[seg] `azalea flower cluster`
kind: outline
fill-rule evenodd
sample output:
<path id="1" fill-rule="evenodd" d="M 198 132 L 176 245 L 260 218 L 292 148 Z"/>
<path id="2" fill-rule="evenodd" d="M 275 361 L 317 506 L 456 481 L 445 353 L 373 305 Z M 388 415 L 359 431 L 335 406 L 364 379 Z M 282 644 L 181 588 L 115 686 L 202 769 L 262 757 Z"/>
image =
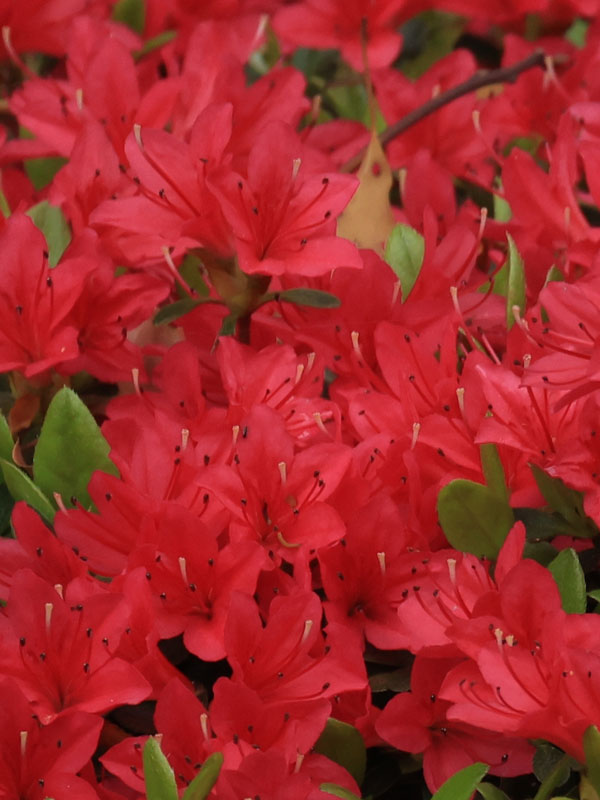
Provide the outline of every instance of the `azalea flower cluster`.
<path id="1" fill-rule="evenodd" d="M 4 93 L 0 137 L 0 369 L 10 396 L 0 433 L 4 500 L 12 509 L 12 526 L 0 541 L 0 796 L 17 799 L 143 800 L 149 785 L 143 749 L 154 734 L 173 771 L 180 797 L 213 753 L 224 757 L 210 799 L 360 797 L 365 764 L 337 757 L 330 738 L 359 736 L 377 769 L 377 754 L 395 752 L 397 777 L 420 768 L 432 793 L 461 768 L 482 761 L 499 780 L 531 775 L 538 740 L 550 742 L 586 771 L 585 734 L 600 721 L 600 616 L 586 612 L 586 589 L 595 590 L 600 496 L 599 410 L 600 208 L 600 32 L 598 0 L 376 0 L 243 0 L 112 2 L 105 0 L 24 0 L 0 6 Z M 95 463 L 85 492 L 61 488 L 73 475 L 66 461 L 48 476 L 45 420 L 66 386 L 75 389 L 96 418 L 111 461 Z M 508 69 L 541 48 L 546 56 L 509 83 L 463 94 L 375 150 L 371 122 L 383 130 L 478 73 L 472 41 L 484 43 Z M 409 79 L 405 49 L 411 26 L 434 15 L 458 31 L 446 51 Z M 351 164 L 369 146 L 358 178 Z"/>

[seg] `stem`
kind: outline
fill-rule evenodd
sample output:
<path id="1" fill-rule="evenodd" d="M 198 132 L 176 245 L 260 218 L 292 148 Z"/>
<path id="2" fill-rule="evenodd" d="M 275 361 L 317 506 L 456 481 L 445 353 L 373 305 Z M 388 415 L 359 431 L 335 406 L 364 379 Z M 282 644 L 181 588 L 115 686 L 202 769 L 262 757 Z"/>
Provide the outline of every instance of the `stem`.
<path id="1" fill-rule="evenodd" d="M 465 81 L 438 95 L 410 112 L 395 123 L 389 126 L 378 136 L 382 145 L 387 143 L 429 115 L 458 98 L 484 87 L 498 83 L 514 82 L 521 73 L 536 66 L 543 66 L 547 55 L 541 50 L 537 50 L 532 54 L 511 66 L 477 73 Z M 367 149 L 365 145 L 357 155 L 348 160 L 341 168 L 341 172 L 352 172 L 361 164 Z"/>

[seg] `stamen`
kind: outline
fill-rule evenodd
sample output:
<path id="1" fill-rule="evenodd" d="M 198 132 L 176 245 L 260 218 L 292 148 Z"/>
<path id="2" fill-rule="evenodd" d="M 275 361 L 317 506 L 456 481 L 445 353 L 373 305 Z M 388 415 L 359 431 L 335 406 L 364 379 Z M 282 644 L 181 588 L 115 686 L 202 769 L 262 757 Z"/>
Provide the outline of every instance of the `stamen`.
<path id="1" fill-rule="evenodd" d="M 413 424 L 412 431 L 413 429 L 411 445 L 411 451 L 415 448 L 418 438 L 421 426 L 419 422 Z"/>
<path id="2" fill-rule="evenodd" d="M 295 381 L 294 381 L 296 385 L 298 384 L 302 377 L 305 368 L 303 364 L 298 364 L 296 370 Z"/>
<path id="3" fill-rule="evenodd" d="M 144 147 L 141 135 L 141 125 L 137 123 L 133 125 L 133 131 L 135 140 L 139 148 L 143 151 Z"/>
<path id="4" fill-rule="evenodd" d="M 286 483 L 287 476 L 287 472 L 286 463 L 282 461 L 278 463 L 278 467 L 280 474 L 282 484 Z"/>
<path id="5" fill-rule="evenodd" d="M 313 418 L 317 426 L 323 433 L 328 434 L 328 432 L 323 422 L 322 416 L 321 416 L 320 412 L 313 412 Z"/>
<path id="6" fill-rule="evenodd" d="M 401 291 L 401 283 L 399 280 L 394 283 L 392 299 L 392 305 L 396 305 L 395 304 Z"/>
<path id="7" fill-rule="evenodd" d="M 54 585 L 54 588 L 57 593 L 61 599 L 65 599 L 63 597 L 63 585 L 59 583 L 58 583 Z"/>
<path id="8" fill-rule="evenodd" d="M 312 352 L 307 355 L 307 364 L 306 366 L 307 372 L 312 370 L 316 357 L 316 352 Z"/>
<path id="9" fill-rule="evenodd" d="M 178 560 L 180 570 L 183 580 L 186 585 L 189 585 L 189 582 L 187 574 L 186 557 L 179 557 Z"/>
<path id="10" fill-rule="evenodd" d="M 167 264 L 175 279 L 187 294 L 190 298 L 195 298 L 197 293 L 193 290 L 183 278 L 175 265 L 168 247 L 164 246 L 162 249 L 163 256 Z"/>
<path id="11" fill-rule="evenodd" d="M 60 494 L 57 492 L 53 492 L 53 496 L 58 507 L 60 511 L 65 511 L 67 510 L 65 505 Z"/>
<path id="12" fill-rule="evenodd" d="M 448 558 L 447 562 L 449 573 L 451 583 L 455 586 L 456 584 L 456 563 L 457 563 L 456 559 Z"/>
<path id="13" fill-rule="evenodd" d="M 377 552 L 377 557 L 379 562 L 380 568 L 382 575 L 385 575 L 386 569 L 386 559 L 385 552 L 383 551 L 381 552 Z"/>
<path id="14" fill-rule="evenodd" d="M 131 373 L 132 371 L 132 380 L 136 395 L 142 396 L 139 380 L 139 368 L 132 368 Z"/>
<path id="15" fill-rule="evenodd" d="M 182 428 L 181 431 L 181 452 L 185 451 L 188 443 L 190 431 L 188 429 Z"/>
<path id="16" fill-rule="evenodd" d="M 233 446 L 235 446 L 236 445 L 240 430 L 240 426 L 238 425 L 234 425 L 233 427 L 232 425 Z"/>
<path id="17" fill-rule="evenodd" d="M 20 746 L 21 756 L 25 758 L 27 740 L 28 736 L 28 732 L 25 730 L 19 732 L 20 740 Z"/>
<path id="18" fill-rule="evenodd" d="M 496 639 L 498 646 L 500 652 L 502 653 L 503 649 L 502 645 L 503 643 L 503 631 L 499 628 L 495 628 L 494 631 L 494 635 Z"/>
<path id="19" fill-rule="evenodd" d="M 50 632 L 51 620 L 53 608 L 53 603 L 45 603 L 45 624 L 46 632 L 49 636 Z"/>
<path id="20" fill-rule="evenodd" d="M 293 162 L 292 173 L 292 180 L 295 180 L 297 176 L 302 163 L 302 162 L 301 158 L 294 158 L 292 164 Z"/>
<path id="21" fill-rule="evenodd" d="M 75 92 L 75 96 L 76 104 L 79 110 L 82 111 L 83 109 L 83 90 L 82 88 L 78 88 Z"/>
<path id="22" fill-rule="evenodd" d="M 464 397 L 465 390 L 463 386 L 456 389 L 456 394 L 459 408 L 461 413 L 464 417 L 465 412 Z"/>
<path id="23" fill-rule="evenodd" d="M 301 542 L 288 542 L 284 537 L 281 531 L 277 531 L 277 539 L 280 544 L 284 547 L 288 549 L 296 549 L 301 546 Z"/>
<path id="24" fill-rule="evenodd" d="M 299 772 L 301 768 L 304 758 L 305 758 L 304 754 L 298 753 L 297 756 L 294 771 L 295 774 Z"/>
<path id="25" fill-rule="evenodd" d="M 205 740 L 209 740 L 210 736 L 208 724 L 208 716 L 205 712 L 200 715 L 200 719 L 201 729 Z"/>
<path id="26" fill-rule="evenodd" d="M 305 620 L 304 627 L 301 642 L 302 645 L 308 638 L 311 630 L 313 626 L 313 620 Z"/>

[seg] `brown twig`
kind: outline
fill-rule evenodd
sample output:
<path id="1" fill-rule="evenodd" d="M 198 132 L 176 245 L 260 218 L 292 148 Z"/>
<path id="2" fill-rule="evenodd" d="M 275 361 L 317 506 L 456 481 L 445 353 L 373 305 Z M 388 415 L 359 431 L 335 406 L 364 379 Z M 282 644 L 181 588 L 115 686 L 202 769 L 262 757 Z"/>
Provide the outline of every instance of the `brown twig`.
<path id="1" fill-rule="evenodd" d="M 412 111 L 392 125 L 388 127 L 378 136 L 382 145 L 387 143 L 429 115 L 458 98 L 484 87 L 498 83 L 514 82 L 521 73 L 536 66 L 543 66 L 547 57 L 543 50 L 537 50 L 524 59 L 508 67 L 477 73 L 462 83 L 457 85 L 438 95 Z M 341 167 L 341 172 L 352 172 L 360 166 L 367 150 L 366 146 Z"/>

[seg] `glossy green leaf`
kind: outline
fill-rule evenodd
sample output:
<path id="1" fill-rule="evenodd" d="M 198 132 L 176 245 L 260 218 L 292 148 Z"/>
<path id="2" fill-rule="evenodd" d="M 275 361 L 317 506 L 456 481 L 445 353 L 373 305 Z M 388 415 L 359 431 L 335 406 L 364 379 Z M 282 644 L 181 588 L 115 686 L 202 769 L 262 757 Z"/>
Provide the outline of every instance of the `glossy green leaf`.
<path id="1" fill-rule="evenodd" d="M 335 719 L 330 718 L 315 745 L 314 750 L 343 767 L 352 775 L 359 785 L 363 783 L 366 767 L 366 750 L 363 738 L 359 731 L 351 725 Z"/>
<path id="2" fill-rule="evenodd" d="M 573 531 L 569 523 L 560 515 L 526 507 L 517 507 L 513 509 L 515 520 L 524 522 L 526 528 L 527 540 L 533 542 L 543 540 L 552 540 L 555 536 L 564 535 L 570 536 L 574 535 Z"/>
<path id="3" fill-rule="evenodd" d="M 504 541 L 514 522 L 514 516 L 512 510 L 506 501 L 501 500 L 489 487 L 468 480 L 460 479 L 449 483 L 439 493 L 437 506 L 440 523 L 450 544 L 458 550 L 493 559 L 497 556 Z"/>
<path id="4" fill-rule="evenodd" d="M 97 470 L 117 475 L 118 471 L 108 456 L 110 448 L 92 415 L 81 399 L 70 388 L 63 388 L 55 395 L 48 408 L 34 454 L 33 466 L 35 484 L 51 499 L 56 491 L 61 496 L 66 506 L 74 496 L 86 509 L 93 505 L 86 488 L 92 475 Z"/>
<path id="5" fill-rule="evenodd" d="M 189 785 L 184 794 L 182 800 L 205 800 L 211 791 L 217 780 L 223 763 L 223 755 L 219 751 L 209 756 L 204 762 L 200 770 Z"/>
<path id="6" fill-rule="evenodd" d="M 498 194 L 494 193 L 493 198 L 493 203 L 494 219 L 499 222 L 508 222 L 512 216 L 512 211 L 510 206 L 504 198 Z"/>
<path id="7" fill-rule="evenodd" d="M 483 763 L 477 762 L 460 770 L 447 780 L 433 796 L 431 800 L 469 800 L 484 776 L 488 773 L 489 766 Z"/>
<path id="8" fill-rule="evenodd" d="M 486 800 L 511 800 L 503 791 L 493 784 L 485 782 L 477 785 L 477 792 Z"/>
<path id="9" fill-rule="evenodd" d="M 15 501 L 23 501 L 36 510 L 47 521 L 52 522 L 56 511 L 44 493 L 36 486 L 26 473 L 14 464 L 4 459 L 0 459 L 0 467 L 7 488 Z"/>
<path id="10" fill-rule="evenodd" d="M 359 797 L 350 791 L 333 783 L 322 783 L 319 788 L 322 792 L 326 792 L 334 796 L 343 800 L 360 800 L 360 797 Z"/>
<path id="11" fill-rule="evenodd" d="M 137 33 L 142 33 L 144 29 L 146 12 L 144 0 L 118 0 L 113 9 L 112 19 L 125 25 Z"/>
<path id="12" fill-rule="evenodd" d="M 587 777 L 595 791 L 600 797 L 600 732 L 595 725 L 590 725 L 586 730 L 583 737 L 583 744 L 585 756 Z"/>
<path id="13" fill-rule="evenodd" d="M 466 21 L 464 17 L 454 14 L 436 10 L 428 10 L 409 19 L 400 29 L 404 40 L 399 66 L 400 70 L 411 79 L 416 79 L 420 77 L 437 62 L 452 51 L 464 28 Z"/>
<path id="14" fill-rule="evenodd" d="M 550 782 L 554 788 L 563 785 L 568 780 L 570 773 L 570 767 L 568 761 L 563 751 L 548 742 L 539 742 L 533 757 L 533 772 L 540 783 Z"/>
<path id="15" fill-rule="evenodd" d="M 306 288 L 296 288 L 275 293 L 271 295 L 267 295 L 270 299 L 292 303 L 297 305 L 306 306 L 317 308 L 338 308 L 341 304 L 340 299 L 331 293 L 319 290 Z"/>
<path id="16" fill-rule="evenodd" d="M 506 316 L 507 328 L 510 329 L 515 321 L 513 309 L 516 305 L 522 314 L 525 309 L 526 294 L 524 265 L 515 243 L 510 234 L 507 234 L 508 244 L 508 283 L 506 301 Z"/>
<path id="17" fill-rule="evenodd" d="M 28 210 L 27 214 L 44 235 L 48 248 L 48 262 L 50 267 L 56 266 L 71 240 L 71 231 L 69 225 L 60 208 L 51 205 L 46 201 L 42 201 Z"/>
<path id="18" fill-rule="evenodd" d="M 496 445 L 492 443 L 480 444 L 480 457 L 482 466 L 482 470 L 488 487 L 500 500 L 508 502 L 509 498 L 509 493 L 506 481 L 504 469 Z"/>
<path id="19" fill-rule="evenodd" d="M 12 455 L 14 447 L 14 442 L 6 417 L 0 413 L 0 457 L 9 461 L 12 461 Z"/>
<path id="20" fill-rule="evenodd" d="M 403 224 L 397 224 L 393 229 L 387 241 L 385 252 L 385 260 L 390 266 L 400 281 L 402 296 L 402 302 L 406 301 L 416 282 L 423 264 L 425 245 L 424 237 L 410 226 Z"/>
<path id="21" fill-rule="evenodd" d="M 534 464 L 529 465 L 539 489 L 551 510 L 561 515 L 572 527 L 571 535 L 586 538 L 591 538 L 598 534 L 598 529 L 585 513 L 583 505 L 583 494 L 566 486 L 562 480 L 551 476 Z"/>
<path id="22" fill-rule="evenodd" d="M 10 535 L 10 520 L 15 501 L 7 486 L 4 482 L 0 482 L 0 536 Z"/>
<path id="23" fill-rule="evenodd" d="M 44 157 L 40 158 L 25 159 L 24 164 L 24 168 L 36 191 L 39 191 L 47 186 L 53 179 L 56 174 L 69 160 L 63 157 Z"/>
<path id="24" fill-rule="evenodd" d="M 174 773 L 156 738 L 149 737 L 143 749 L 143 758 L 144 776 L 146 788 L 146 800 L 178 800 L 178 792 Z"/>
<path id="25" fill-rule="evenodd" d="M 160 309 L 153 318 L 154 325 L 165 325 L 174 321 L 180 318 L 194 309 L 202 302 L 189 297 L 185 297 L 170 304 Z"/>
<path id="26" fill-rule="evenodd" d="M 586 586 L 584 573 L 575 550 L 568 548 L 561 551 L 548 566 L 558 586 L 561 597 L 563 609 L 568 613 L 576 613 L 583 614 L 586 610 Z"/>
<path id="27" fill-rule="evenodd" d="M 584 49 L 586 42 L 587 34 L 590 24 L 590 22 L 581 18 L 576 18 L 571 25 L 566 31 L 564 35 L 566 39 L 576 47 L 580 49 Z"/>
<path id="28" fill-rule="evenodd" d="M 195 253 L 187 253 L 181 263 L 178 270 L 180 275 L 191 289 L 195 290 L 197 294 L 197 298 L 206 298 L 209 294 L 209 288 L 204 279 L 202 269 L 202 261 Z M 180 293 L 180 297 L 188 297 L 183 287 L 177 283 L 177 292 Z"/>
<path id="29" fill-rule="evenodd" d="M 217 335 L 217 338 L 221 336 L 231 336 L 235 335 L 236 327 L 238 320 L 237 316 L 233 314 L 229 314 L 224 317 L 222 322 L 221 327 Z"/>
<path id="30" fill-rule="evenodd" d="M 140 50 L 136 51 L 134 54 L 134 58 L 138 60 L 148 54 L 174 40 L 177 36 L 177 31 L 172 30 L 168 30 L 158 34 L 145 42 Z"/>

